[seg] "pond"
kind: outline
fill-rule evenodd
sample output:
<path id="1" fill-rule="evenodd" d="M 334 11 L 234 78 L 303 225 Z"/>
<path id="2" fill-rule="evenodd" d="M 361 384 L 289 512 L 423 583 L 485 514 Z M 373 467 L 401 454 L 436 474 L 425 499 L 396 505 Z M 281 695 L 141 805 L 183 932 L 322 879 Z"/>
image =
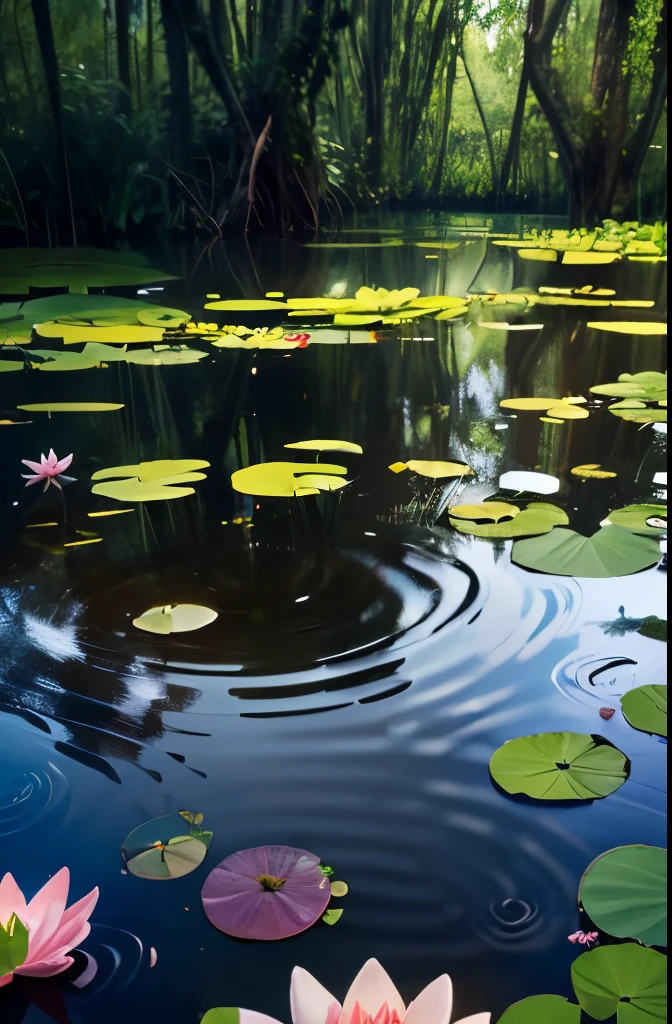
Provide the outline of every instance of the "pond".
<path id="1" fill-rule="evenodd" d="M 666 263 L 625 258 L 595 265 L 525 257 L 502 236 L 520 226 L 428 222 L 352 230 L 316 246 L 254 238 L 229 240 L 202 254 L 151 257 L 175 278 L 122 284 L 74 268 L 33 274 L 31 291 L 11 288 L 12 261 L 1 273 L 7 306 L 47 296 L 89 283 L 89 298 L 109 296 L 186 311 L 196 327 L 187 333 L 170 321 L 163 344 L 189 344 L 197 361 L 147 365 L 99 355 L 78 372 L 45 372 L 38 367 L 97 341 L 95 333 L 70 334 L 77 311 L 49 305 L 1 358 L 27 360 L 24 372 L 0 373 L 3 466 L 0 571 L 0 866 L 31 896 L 65 864 L 71 871 L 71 901 L 101 888 L 83 949 L 97 964 L 96 976 L 82 986 L 82 953 L 68 973 L 47 981 L 20 977 L 0 991 L 3 1022 L 198 1021 L 211 1006 L 243 1006 L 289 1022 L 289 980 L 294 964 L 307 969 L 340 999 L 366 959 L 380 959 L 408 1001 L 444 971 L 453 977 L 456 1018 L 491 1010 L 494 1022 L 513 1002 L 544 992 L 574 999 L 569 968 L 585 948 L 567 939 L 586 924 L 576 898 L 586 867 L 603 851 L 630 844 L 665 846 L 665 739 L 628 724 L 619 699 L 635 687 L 665 682 L 665 564 L 659 562 L 660 514 L 649 509 L 619 554 L 541 549 L 538 541 L 571 530 L 590 538 L 614 509 L 666 505 L 666 425 L 660 412 L 634 419 L 609 411 L 613 396 L 589 390 L 629 374 L 665 371 L 665 337 L 638 329 L 665 320 Z M 313 852 L 350 890 L 330 903 L 343 917 L 275 943 L 234 938 L 213 927 L 203 911 L 200 892 L 210 871 L 236 851 L 279 844 Z M 488 770 L 491 756 L 509 739 L 548 732 L 596 735 L 626 756 L 625 782 L 604 798 L 543 800 L 507 792 Z M 121 843 L 143 822 L 187 809 L 213 834 L 204 862 L 182 877 L 150 881 L 129 871 Z M 361 286 L 419 289 L 422 296 L 469 298 L 468 304 L 426 303 L 426 312 L 381 314 L 324 312 L 325 299 L 352 298 Z M 162 459 L 195 461 L 156 473 L 161 500 L 143 500 L 104 471 Z M 50 451 L 73 458 L 64 490 L 23 487 L 21 462 Z M 509 527 L 530 503 L 553 505 L 554 523 L 509 536 L 471 506 L 487 499 L 505 503 L 498 524 Z M 308 465 L 262 483 L 231 475 L 269 461 Z M 19 407 L 62 402 L 117 404 L 111 411 L 51 412 Z M 105 328 L 107 343 L 145 329 L 125 311 Z M 177 605 L 211 609 L 202 627 L 181 633 Z M 281 330 L 277 347 L 260 335 L 223 334 L 225 324 Z M 285 296 L 313 298 L 320 315 L 285 307 Z M 228 300 L 264 300 L 268 309 L 216 308 Z M 32 324 L 59 319 L 71 320 L 30 338 Z M 604 321 L 637 322 L 622 332 L 599 329 Z M 185 496 L 164 500 L 184 472 Z M 331 443 L 299 450 L 285 446 L 318 438 Z M 502 401 L 541 397 L 533 409 Z"/>

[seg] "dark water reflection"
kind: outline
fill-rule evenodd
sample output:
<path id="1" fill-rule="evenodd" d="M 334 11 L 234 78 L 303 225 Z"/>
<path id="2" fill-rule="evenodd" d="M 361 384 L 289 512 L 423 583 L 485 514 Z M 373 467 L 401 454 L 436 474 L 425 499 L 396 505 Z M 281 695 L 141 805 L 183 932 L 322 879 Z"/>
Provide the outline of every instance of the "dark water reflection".
<path id="1" fill-rule="evenodd" d="M 557 429 L 530 413 L 503 417 L 499 401 L 511 396 L 581 394 L 625 371 L 664 369 L 661 339 L 593 332 L 585 324 L 614 312 L 538 306 L 529 315 L 544 331 L 512 333 L 430 321 L 382 334 L 378 344 L 315 346 L 294 353 L 227 351 L 194 366 L 27 375 L 2 386 L 1 407 L 50 398 L 126 401 L 119 417 L 42 419 L 2 434 L 6 468 L 40 450 L 75 451 L 78 482 L 67 490 L 68 529 L 30 530 L 28 524 L 61 519 L 57 496 L 24 493 L 9 470 L 3 485 L 0 596 L 0 848 L 3 864 L 31 891 L 65 863 L 72 869 L 75 898 L 99 884 L 102 896 L 87 949 L 101 967 L 91 987 L 57 989 L 73 1022 L 194 1021 L 211 1005 L 241 1004 L 286 1020 L 290 968 L 300 962 L 339 994 L 367 956 L 381 958 L 408 996 L 445 969 L 455 981 L 457 1016 L 489 1008 L 495 1016 L 516 999 L 542 991 L 568 994 L 578 879 L 589 862 L 608 847 L 635 842 L 665 845 L 664 743 L 629 728 L 619 712 L 607 723 L 597 713 L 633 685 L 663 681 L 664 645 L 639 635 L 610 636 L 600 627 L 624 606 L 629 617 L 663 616 L 665 575 L 656 569 L 608 582 L 535 575 L 510 565 L 510 543 L 474 540 L 452 532 L 441 513 L 452 493 L 386 467 L 406 457 L 463 459 L 477 471 L 461 500 L 496 494 L 501 473 L 529 469 L 556 476 L 572 527 L 589 534 L 619 504 L 660 499 L 667 433 L 622 422 L 603 410 Z M 624 310 L 623 319 L 662 317 L 663 266 L 565 267 L 529 263 L 474 236 L 432 259 L 415 248 L 300 249 L 287 243 L 230 245 L 202 260 L 185 293 L 180 283 L 152 296 L 203 318 L 204 295 L 325 294 L 369 284 L 451 294 L 551 285 L 611 287 L 623 298 L 655 298 L 655 310 Z M 281 842 L 313 850 L 351 885 L 341 922 L 275 945 L 237 943 L 214 931 L 201 911 L 199 894 L 207 870 L 236 849 Z M 486 766 L 493 749 L 510 737 L 551 728 L 601 733 L 632 759 L 631 779 L 609 799 L 576 807 L 535 806 L 509 799 L 492 785 Z M 364 456 L 338 456 L 354 483 L 339 497 L 256 501 L 232 491 L 228 478 L 240 463 L 287 458 L 284 444 L 308 437 L 345 438 L 362 444 Z M 93 520 L 88 477 L 99 467 L 162 457 L 205 458 L 213 464 L 194 499 L 152 505 L 148 513 Z M 157 885 L 121 872 L 120 842 L 139 823 L 183 806 L 203 811 L 215 837 L 204 867 L 183 879 Z M 169 601 L 207 604 L 220 614 L 205 630 L 165 638 L 139 632 L 130 621 L 170 593 Z M 15 984 L 0 994 L 1 1020 L 40 1022 L 39 993 Z M 581 482 L 568 471 L 590 461 L 618 472 L 615 479 Z M 105 542 L 73 550 L 61 547 L 75 529 L 99 531 Z"/>

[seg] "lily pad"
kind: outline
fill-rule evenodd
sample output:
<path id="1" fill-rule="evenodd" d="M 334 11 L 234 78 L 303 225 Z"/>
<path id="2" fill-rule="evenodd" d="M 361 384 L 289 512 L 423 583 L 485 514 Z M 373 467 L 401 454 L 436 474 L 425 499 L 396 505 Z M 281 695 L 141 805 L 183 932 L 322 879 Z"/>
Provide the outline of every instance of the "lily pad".
<path id="1" fill-rule="evenodd" d="M 597 479 L 602 480 L 617 478 L 617 473 L 612 471 L 603 470 L 600 464 L 596 463 L 592 463 L 574 467 L 570 470 L 571 474 L 584 480 L 593 479 Z"/>
<path id="2" fill-rule="evenodd" d="M 557 526 L 566 525 L 569 521 L 564 510 L 551 504 L 532 502 L 522 511 L 513 506 L 495 502 L 485 502 L 480 505 L 472 506 L 457 506 L 449 511 L 451 525 L 460 532 L 480 537 L 497 538 L 508 538 L 533 536 L 548 532 Z M 491 523 L 479 523 L 473 520 L 489 518 L 488 508 L 490 504 L 503 506 L 516 511 L 499 514 L 498 520 Z M 464 509 L 470 510 L 475 513 L 472 521 L 464 518 Z M 512 519 L 503 522 L 499 521 L 505 515 L 513 515 Z M 454 518 L 458 513 L 461 518 Z"/>
<path id="3" fill-rule="evenodd" d="M 580 1006 L 568 1002 L 566 998 L 556 995 L 536 995 L 522 1000 L 509 1007 L 500 1018 L 498 1024 L 543 1024 L 580 1024 L 581 1012 Z"/>
<path id="4" fill-rule="evenodd" d="M 218 613 L 211 609 L 204 606 L 189 604 L 177 604 L 150 608 L 132 621 L 137 628 L 148 632 L 165 635 L 177 632 L 184 632 L 196 630 L 210 624 L 218 617 Z"/>
<path id="5" fill-rule="evenodd" d="M 407 469 L 416 474 L 433 479 L 438 479 L 458 477 L 475 474 L 473 470 L 465 464 L 453 462 L 443 461 L 410 460 L 406 463 L 398 462 L 388 466 L 393 472 L 398 473 Z"/>
<path id="6" fill-rule="evenodd" d="M 627 399 L 637 399 L 648 402 L 659 402 L 667 399 L 667 375 L 656 371 L 645 371 L 637 374 L 622 373 L 618 378 L 617 382 L 593 386 L 589 389 L 592 393 L 612 397 Z"/>
<path id="7" fill-rule="evenodd" d="M 609 512 L 607 523 L 622 527 L 636 533 L 640 533 L 645 535 L 658 536 L 667 529 L 667 506 L 655 504 L 634 504 Z"/>
<path id="8" fill-rule="evenodd" d="M 73 324 L 53 321 L 40 324 L 36 326 L 36 330 L 40 337 L 61 339 L 65 345 L 88 343 L 109 344 L 122 345 L 140 343 L 157 343 L 162 341 L 164 336 L 163 328 L 137 324 L 116 326 L 100 326 Z"/>
<path id="9" fill-rule="evenodd" d="M 508 741 L 493 754 L 490 763 L 490 771 L 495 781 L 509 794 L 523 794 L 539 800 L 581 800 L 602 798 L 616 791 L 626 780 L 629 774 L 629 760 L 621 751 L 595 736 L 569 732 L 552 732 L 522 737 Z"/>
<path id="10" fill-rule="evenodd" d="M 616 848 L 603 853 L 588 866 L 580 882 L 578 898 L 588 916 L 597 928 L 612 936 L 635 939 L 646 945 L 666 946 L 667 942 L 667 850 L 647 845 L 631 845 Z"/>
<path id="11" fill-rule="evenodd" d="M 659 322 L 635 321 L 625 322 L 627 321 L 596 321 L 594 322 L 588 322 L 587 326 L 595 330 L 599 330 L 617 333 L 636 335 L 667 335 L 667 324 Z"/>
<path id="12" fill-rule="evenodd" d="M 654 538 L 638 536 L 620 526 L 605 526 L 590 538 L 563 527 L 557 528 L 546 535 L 516 542 L 513 547 L 511 557 L 513 562 L 525 568 L 550 574 L 588 578 L 609 578 L 630 575 L 656 564 L 660 558 L 660 546 Z"/>
<path id="13" fill-rule="evenodd" d="M 339 451 L 348 452 L 356 454 L 362 454 L 363 450 L 361 446 L 353 442 L 338 440 L 309 440 L 291 443 L 284 445 L 285 448 L 292 449 L 310 450 L 319 451 Z"/>
<path id="14" fill-rule="evenodd" d="M 325 463 L 305 463 L 271 462 L 246 467 L 233 473 L 231 479 L 234 490 L 250 495 L 261 496 L 290 497 L 314 495 L 323 490 L 331 490 L 344 485 L 346 481 L 335 481 L 334 476 L 343 475 L 347 473 L 346 467 Z"/>
<path id="15" fill-rule="evenodd" d="M 599 946 L 583 954 L 573 962 L 571 970 L 572 982 L 576 996 L 583 1010 L 597 1020 L 605 1020 L 617 1013 L 617 1024 L 664 1024 L 667 1020 L 667 958 L 657 951 L 633 943 Z"/>
<path id="16" fill-rule="evenodd" d="M 330 897 L 330 881 L 321 871 L 319 858 L 307 851 L 283 846 L 267 846 L 237 852 L 220 863 L 209 875 L 202 890 L 202 899 L 206 916 L 215 927 L 229 935 L 242 939 L 277 940 L 305 931 L 325 913 Z"/>
<path id="17" fill-rule="evenodd" d="M 660 642 L 667 642 L 667 621 L 663 620 L 656 616 L 646 616 L 638 630 L 639 634 L 645 637 L 656 640 Z"/>
<path id="18" fill-rule="evenodd" d="M 192 872 L 203 862 L 212 838 L 212 832 L 202 830 L 199 824 L 193 824 L 190 831 L 188 821 L 179 812 L 150 820 L 134 829 L 126 838 L 122 846 L 122 855 L 131 874 L 151 880 L 164 880 L 181 877 Z"/>
<path id="19" fill-rule="evenodd" d="M 642 731 L 666 737 L 668 733 L 667 720 L 667 685 L 648 684 L 643 686 L 636 687 L 626 693 L 620 698 L 624 716 L 631 726 Z"/>
<path id="20" fill-rule="evenodd" d="M 34 403 L 19 405 L 17 408 L 24 411 L 35 412 L 58 413 L 95 413 L 117 411 L 125 407 L 123 403 L 85 402 L 49 402 L 45 403 Z"/>
<path id="21" fill-rule="evenodd" d="M 195 489 L 184 485 L 205 479 L 205 474 L 199 471 L 210 466 L 208 462 L 201 460 L 157 460 L 133 465 L 125 465 L 97 471 L 91 478 L 95 481 L 112 481 L 108 483 L 96 483 L 92 489 L 93 493 L 125 502 L 140 502 L 156 500 L 170 500 L 191 495 Z"/>
<path id="22" fill-rule="evenodd" d="M 146 284 L 173 279 L 175 276 L 164 271 L 146 266 L 142 257 L 129 253 L 120 253 L 83 247 L 73 248 L 17 248 L 0 250 L 0 293 L 11 294 L 26 294 L 31 287 L 51 288 L 56 287 L 69 287 L 72 292 L 85 292 L 88 287 L 105 287 Z"/>

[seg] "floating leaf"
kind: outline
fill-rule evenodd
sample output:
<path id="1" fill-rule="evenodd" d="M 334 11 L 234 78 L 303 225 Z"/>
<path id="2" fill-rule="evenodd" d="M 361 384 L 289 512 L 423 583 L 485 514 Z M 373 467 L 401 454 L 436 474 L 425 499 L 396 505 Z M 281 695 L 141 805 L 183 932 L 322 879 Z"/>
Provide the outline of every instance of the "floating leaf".
<path id="1" fill-rule="evenodd" d="M 549 249 L 527 248 L 522 248 L 518 253 L 519 257 L 526 260 L 545 262 L 557 262 L 557 253 L 553 250 Z"/>
<path id="2" fill-rule="evenodd" d="M 267 846 L 237 852 L 220 863 L 209 875 L 202 890 L 203 907 L 210 922 L 221 931 L 238 938 L 265 940 L 278 940 L 305 931 L 325 913 L 330 897 L 329 879 L 321 871 L 319 858 L 304 850 L 281 846 Z"/>
<path id="3" fill-rule="evenodd" d="M 501 407 L 521 411 L 547 411 L 556 408 L 560 408 L 566 404 L 570 409 L 586 401 L 581 397 L 569 399 L 563 399 L 539 397 L 530 398 L 505 399 L 499 402 Z"/>
<path id="4" fill-rule="evenodd" d="M 333 475 L 343 475 L 347 473 L 346 467 L 324 463 L 313 463 L 270 462 L 247 467 L 233 473 L 231 479 L 234 490 L 250 495 L 285 497 L 305 496 L 318 493 L 324 489 L 333 489 L 333 485 L 328 478 Z"/>
<path id="5" fill-rule="evenodd" d="M 60 413 L 82 413 L 91 412 L 96 413 L 113 411 L 117 411 L 125 407 L 123 403 L 85 402 L 48 402 L 46 403 L 35 403 L 19 405 L 17 408 L 24 411 L 35 412 Z"/>
<path id="6" fill-rule="evenodd" d="M 463 305 L 441 311 L 433 318 L 437 321 L 441 321 L 456 318 L 454 317 L 460 316 L 468 312 L 468 307 Z"/>
<path id="7" fill-rule="evenodd" d="M 24 360 L 12 359 L 0 359 L 0 373 L 5 372 L 17 372 L 25 369 L 25 364 Z"/>
<path id="8" fill-rule="evenodd" d="M 570 470 L 571 474 L 584 480 L 591 479 L 597 479 L 602 480 L 616 478 L 617 472 L 602 470 L 600 464 L 592 463 L 594 464 L 587 464 L 575 467 Z"/>
<path id="9" fill-rule="evenodd" d="M 583 954 L 573 962 L 571 970 L 572 982 L 576 996 L 583 1010 L 597 1020 L 605 1020 L 617 1013 L 617 1024 L 664 1024 L 667 1020 L 667 958 L 657 951 L 633 943 L 599 946 Z"/>
<path id="10" fill-rule="evenodd" d="M 581 1012 L 580 1006 L 568 1002 L 566 998 L 556 995 L 536 995 L 522 1000 L 509 1007 L 499 1019 L 498 1024 L 543 1024 L 580 1024 Z"/>
<path id="11" fill-rule="evenodd" d="M 259 1015 L 248 1011 L 235 1008 L 223 1008 L 219 1007 L 208 1010 L 202 1019 L 201 1024 L 255 1024 L 255 1016 L 258 1024 Z"/>
<path id="12" fill-rule="evenodd" d="M 667 324 L 642 321 L 623 322 L 609 321 L 595 321 L 588 322 L 587 326 L 592 329 L 618 333 L 641 335 L 667 335 Z"/>
<path id="13" fill-rule="evenodd" d="M 569 521 L 565 512 L 556 506 L 544 503 L 530 503 L 525 510 L 515 509 L 514 519 L 503 522 L 497 520 L 491 523 L 483 524 L 461 518 L 454 518 L 456 509 L 449 509 L 451 525 L 460 532 L 486 538 L 508 538 L 534 536 L 551 531 L 554 527 L 566 525 Z M 498 503 L 485 503 L 474 506 L 457 506 L 458 509 L 471 509 L 481 514 L 473 516 L 473 520 L 481 518 L 488 518 L 487 509 L 490 504 L 501 505 L 505 508 L 516 508 Z M 508 512 L 501 515 L 512 515 Z"/>
<path id="14" fill-rule="evenodd" d="M 440 479 L 473 475 L 474 471 L 466 464 L 443 461 L 411 460 L 405 463 L 398 462 L 387 467 L 397 474 L 407 469 L 414 473 L 433 479 Z"/>
<path id="15" fill-rule="evenodd" d="M 666 946 L 667 939 L 667 850 L 647 845 L 630 845 L 612 849 L 596 858 L 585 871 L 579 886 L 579 901 L 595 927 L 613 936 L 635 939 L 646 945 Z"/>
<path id="16" fill-rule="evenodd" d="M 121 501 L 134 501 L 169 500 L 192 495 L 194 491 L 193 487 L 173 485 L 183 485 L 204 479 L 206 474 L 196 471 L 209 467 L 209 463 L 202 460 L 158 460 L 135 465 L 120 466 L 98 471 L 91 476 L 94 481 L 124 478 L 129 479 L 116 479 L 110 483 L 96 484 L 92 489 L 93 493 Z"/>
<path id="17" fill-rule="evenodd" d="M 122 846 L 122 855 L 131 874 L 151 880 L 164 880 L 181 877 L 192 872 L 203 862 L 212 838 L 212 832 L 200 830 L 200 827 L 193 827 L 190 833 L 186 831 L 186 821 L 176 813 L 153 819 L 134 829 L 126 838 Z"/>
<path id="18" fill-rule="evenodd" d="M 515 542 L 511 554 L 512 561 L 523 567 L 545 573 L 586 578 L 609 578 L 628 575 L 642 570 L 657 563 L 660 558 L 659 544 L 652 538 L 638 536 L 618 526 L 609 526 L 601 529 L 590 538 L 563 527 L 555 529 L 547 535 Z"/>
<path id="19" fill-rule="evenodd" d="M 656 616 L 647 616 L 638 630 L 639 634 L 645 637 L 656 640 L 660 642 L 667 642 L 667 621 L 661 619 Z"/>
<path id="20" fill-rule="evenodd" d="M 147 284 L 175 278 L 164 271 L 145 266 L 143 258 L 130 253 L 121 253 L 84 247 L 70 248 L 27 248 L 0 249 L 0 292 L 7 294 L 26 294 L 31 287 L 47 288 L 69 287 L 71 291 L 83 292 L 88 287 L 105 287 Z"/>
<path id="21" fill-rule="evenodd" d="M 289 308 L 289 303 L 270 299 L 254 300 L 240 299 L 242 300 L 219 300 L 211 302 L 205 304 L 204 309 L 243 311 L 260 311 L 265 312 L 270 311 L 283 310 Z"/>
<path id="22" fill-rule="evenodd" d="M 114 516 L 116 515 L 123 514 L 136 511 L 133 509 L 115 509 L 109 510 L 95 512 L 91 512 L 87 513 L 88 517 L 93 518 Z"/>
<path id="23" fill-rule="evenodd" d="M 667 685 L 651 684 L 633 688 L 620 698 L 624 716 L 630 725 L 639 730 L 661 736 L 667 737 Z M 639 938 L 640 936 L 633 934 L 627 937 Z"/>
<path id="24" fill-rule="evenodd" d="M 656 371 L 646 371 L 641 373 L 633 374 L 624 373 L 620 375 L 617 382 L 601 385 L 597 385 L 590 388 L 592 393 L 613 397 L 629 399 L 639 399 L 643 401 L 664 401 L 667 397 L 667 375 Z"/>
<path id="25" fill-rule="evenodd" d="M 656 504 L 635 504 L 611 511 L 607 520 L 600 525 L 616 525 L 637 533 L 648 535 L 659 536 L 667 527 L 667 506 Z"/>
<path id="26" fill-rule="evenodd" d="M 165 635 L 177 632 L 185 632 L 199 629 L 211 623 L 218 617 L 218 613 L 204 606 L 189 604 L 178 604 L 155 607 L 149 609 L 133 620 L 133 625 L 144 631 Z"/>
<path id="27" fill-rule="evenodd" d="M 348 894 L 349 890 L 347 883 L 340 881 L 332 881 L 330 884 L 330 891 L 332 897 L 340 898 L 344 897 Z"/>
<path id="28" fill-rule="evenodd" d="M 42 372 L 82 370 L 103 366 L 114 361 L 123 361 L 127 359 L 125 346 L 116 349 L 104 344 L 88 343 L 81 352 L 73 351 L 42 350 L 32 349 L 31 354 L 31 365 Z M 38 363 L 34 362 L 34 357 L 39 357 L 45 361 Z"/>
<path id="29" fill-rule="evenodd" d="M 413 243 L 415 247 L 434 249 L 451 250 L 456 248 L 461 244 L 457 241 L 435 241 L 431 242 L 427 241 L 417 242 Z"/>
<path id="30" fill-rule="evenodd" d="M 490 772 L 497 783 L 509 794 L 524 794 L 532 798 L 546 800 L 602 798 L 616 791 L 626 780 L 629 774 L 629 763 L 625 754 L 597 737 L 571 732 L 550 732 L 509 740 L 494 753 L 490 762 Z"/>
<path id="31" fill-rule="evenodd" d="M 563 420 L 572 420 L 585 419 L 589 417 L 589 413 L 587 409 L 582 408 L 577 405 L 566 403 L 561 404 L 548 409 L 548 417 Z"/>
<path id="32" fill-rule="evenodd" d="M 65 345 L 89 343 L 124 345 L 128 344 L 162 342 L 164 335 L 163 328 L 140 325 L 104 326 L 88 326 L 67 324 L 59 322 L 37 324 L 36 331 L 42 337 L 62 339 Z"/>
<path id="33" fill-rule="evenodd" d="M 331 926 L 337 923 L 341 918 L 343 914 L 343 908 L 331 908 L 326 910 L 321 919 L 326 924 Z"/>
<path id="34" fill-rule="evenodd" d="M 358 454 L 362 454 L 363 450 L 361 446 L 353 442 L 338 440 L 308 440 L 285 444 L 284 447 L 290 449 L 296 449 L 320 451 L 343 451 Z"/>
<path id="35" fill-rule="evenodd" d="M 485 519 L 495 523 L 504 518 L 517 516 L 520 512 L 518 507 L 504 502 L 494 501 L 487 501 L 477 504 L 466 504 L 453 506 L 449 510 L 449 516 L 467 520 L 476 520 Z"/>
<path id="36" fill-rule="evenodd" d="M 589 264 L 608 264 L 613 262 L 620 257 L 615 253 L 601 252 L 576 252 L 566 251 L 563 256 L 563 264 L 575 265 L 580 264 L 584 265 Z"/>
<path id="37" fill-rule="evenodd" d="M 155 346 L 154 348 L 128 353 L 125 357 L 125 362 L 140 365 L 162 366 L 167 365 L 183 365 L 195 363 L 207 357 L 208 353 L 184 346 L 173 347 L 169 346 Z"/>

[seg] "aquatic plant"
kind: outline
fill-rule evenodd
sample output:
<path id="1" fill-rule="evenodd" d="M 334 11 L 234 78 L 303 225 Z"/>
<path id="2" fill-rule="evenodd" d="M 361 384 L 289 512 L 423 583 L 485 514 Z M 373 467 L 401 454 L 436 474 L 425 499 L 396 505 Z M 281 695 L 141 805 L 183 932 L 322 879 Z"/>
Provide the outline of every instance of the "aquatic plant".
<path id="1" fill-rule="evenodd" d="M 407 1008 L 389 976 L 377 960 L 372 959 L 366 962 L 349 989 L 342 1006 L 311 974 L 299 967 L 294 968 L 291 982 L 290 999 L 293 1024 L 419 1024 L 450 1024 L 453 1004 L 453 992 L 451 980 L 448 975 L 442 975 L 425 988 Z M 248 1010 L 210 1010 L 202 1024 L 222 1024 L 235 1021 L 241 1024 L 281 1024 L 277 1020 Z M 489 1024 L 491 1017 L 489 1012 L 477 1014 L 454 1024 Z M 240 1016 L 226 1017 L 227 1012 Z"/>
<path id="2" fill-rule="evenodd" d="M 331 896 L 329 879 L 321 869 L 319 857 L 307 851 L 284 846 L 265 846 L 237 852 L 220 863 L 208 876 L 202 890 L 203 907 L 208 918 L 216 928 L 237 938 L 263 940 L 277 940 L 297 934 L 312 926 L 324 914 Z"/>
<path id="3" fill-rule="evenodd" d="M 667 942 L 667 850 L 657 847 L 642 844 L 622 846 L 602 853 L 587 867 L 581 879 L 578 896 L 579 903 L 595 926 L 609 935 L 637 940 L 645 945 L 665 946 Z"/>
<path id="4" fill-rule="evenodd" d="M 0 883 L 0 965 L 3 965 L 3 935 L 7 935 L 7 925 L 11 920 L 17 936 L 17 918 L 27 935 L 27 944 L 24 939 L 25 955 L 21 961 L 0 977 L 0 987 L 9 984 L 15 974 L 38 978 L 50 977 L 65 971 L 74 961 L 68 953 L 86 938 L 90 931 L 89 918 L 95 907 L 99 894 L 98 887 L 66 910 L 70 878 L 69 870 L 65 866 L 48 880 L 29 903 L 11 874 L 7 872 Z"/>
<path id="5" fill-rule="evenodd" d="M 599 935 L 599 931 L 592 931 L 586 932 L 579 930 L 568 936 L 568 941 L 574 944 L 585 945 L 589 948 L 598 944 Z"/>
<path id="6" fill-rule="evenodd" d="M 63 476 L 64 472 L 71 464 L 73 460 L 73 453 L 60 460 L 59 461 L 53 449 L 50 449 L 48 457 L 42 454 L 40 464 L 26 459 L 21 460 L 35 475 L 21 474 L 26 481 L 26 487 L 33 485 L 44 480 L 45 482 L 43 491 L 47 490 L 52 483 L 61 491 L 61 483 L 67 484 L 76 481 L 73 477 Z"/>
<path id="7" fill-rule="evenodd" d="M 617 382 L 591 386 L 590 391 L 595 394 L 621 399 L 622 400 L 609 406 L 609 412 L 624 419 L 645 424 L 652 422 L 667 422 L 667 374 L 654 371 L 646 371 L 636 374 L 622 373 Z M 651 407 L 655 404 L 656 408 Z"/>
<path id="8" fill-rule="evenodd" d="M 185 810 L 159 817 L 146 822 L 132 830 L 122 844 L 122 855 L 130 874 L 150 880 L 164 880 L 183 877 L 196 869 L 203 862 L 211 842 L 213 833 L 202 829 L 203 814 Z M 192 826 L 188 831 L 186 825 Z"/>

